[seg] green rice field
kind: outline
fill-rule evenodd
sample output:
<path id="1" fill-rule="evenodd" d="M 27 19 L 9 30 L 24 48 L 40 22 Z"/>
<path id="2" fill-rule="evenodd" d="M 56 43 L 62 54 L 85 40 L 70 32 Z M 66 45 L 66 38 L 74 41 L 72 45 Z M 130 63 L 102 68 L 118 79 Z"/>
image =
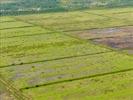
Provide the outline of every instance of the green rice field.
<path id="1" fill-rule="evenodd" d="M 79 10 L 64 12 L 53 12 L 47 13 L 33 14 L 14 16 L 1 16 L 0 19 L 0 97 L 3 100 L 108 100 L 133 100 L 133 7 L 124 7 L 122 8 L 92 9 Z"/>

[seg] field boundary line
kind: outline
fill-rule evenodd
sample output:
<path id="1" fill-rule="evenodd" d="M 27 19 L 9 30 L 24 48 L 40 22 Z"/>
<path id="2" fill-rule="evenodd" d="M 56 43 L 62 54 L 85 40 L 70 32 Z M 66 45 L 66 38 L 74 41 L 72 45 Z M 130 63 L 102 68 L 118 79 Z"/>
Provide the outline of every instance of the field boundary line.
<path id="1" fill-rule="evenodd" d="M 113 52 L 113 51 L 109 50 L 109 51 L 94 53 L 90 53 L 92 54 L 88 53 L 90 54 L 78 55 L 70 56 L 66 57 L 62 57 L 53 59 L 43 60 L 31 62 L 25 63 L 22 64 L 24 65 L 36 63 L 46 62 L 59 60 L 68 59 L 82 57 L 87 56 L 100 55 L 101 54 Z M 23 65 L 21 64 L 16 64 L 12 65 L 0 66 L 0 69 L 3 68 L 15 66 L 19 65 Z"/>
<path id="2" fill-rule="evenodd" d="M 103 14 L 98 14 L 90 12 L 86 12 L 86 13 L 99 16 L 104 17 L 111 19 L 122 20 L 124 20 L 124 22 L 129 22 L 129 20 L 125 19 L 127 20 L 123 19 L 120 19 L 115 17 L 111 17 Z"/>
<path id="3" fill-rule="evenodd" d="M 33 26 L 19 26 L 21 27 L 16 27 L 6 28 L 0 29 L 1 30 L 12 29 L 18 28 L 17 29 L 21 28 L 30 27 L 35 27 Z"/>
<path id="4" fill-rule="evenodd" d="M 48 32 L 46 33 L 40 33 L 30 34 L 17 36 L 4 37 L 0 37 L 0 39 L 12 38 L 19 37 L 23 37 L 27 36 L 27 37 L 40 35 L 49 34 L 54 32 Z"/>
<path id="5" fill-rule="evenodd" d="M 23 37 L 23 36 L 35 36 L 35 35 L 43 35 L 43 34 L 49 34 L 49 33 L 53 33 L 55 31 L 47 32 L 47 33 L 35 33 L 35 34 L 29 34 L 29 35 L 28 34 L 27 35 L 20 35 L 20 36 L 11 36 L 11 37 L 0 37 L 0 39 L 6 39 L 6 38 Z M 85 29 L 85 30 L 81 30 L 81 32 L 87 30 L 89 31 L 89 30 L 93 30 L 93 29 L 106 29 L 106 28 L 114 28 L 117 27 L 117 26 L 114 26 L 114 27 L 106 27 L 106 28 L 92 28 L 92 29 Z M 28 27 L 36 27 L 40 25 L 36 25 L 36 26 L 24 26 L 24 27 L 15 27 L 13 28 L 14 29 L 14 28 L 25 28 L 26 27 L 28 28 Z M 75 37 L 66 33 L 65 35 L 73 38 L 80 39 L 81 40 L 81 38 L 78 37 Z M 79 30 L 72 30 L 72 31 L 70 30 L 70 31 L 60 31 L 59 34 L 60 32 L 72 32 L 72 31 L 79 31 Z M 119 37 L 119 36 L 105 37 L 105 38 L 115 38 L 115 37 Z M 101 38 L 92 38 L 92 39 L 87 39 L 87 40 L 93 40 L 93 39 L 101 39 Z M 124 27 L 124 26 L 118 26 L 118 27 Z M 12 28 L 8 28 L 8 29 L 12 29 Z M 129 24 L 127 27 L 130 26 Z M 3 29 L 0 29 L 0 30 L 3 30 Z M 131 26 L 133 26 L 132 24 Z M 125 26 L 126 27 L 126 26 Z M 49 30 L 49 29 L 48 30 Z M 84 40 L 84 39 L 83 40 Z"/>
<path id="6" fill-rule="evenodd" d="M 117 28 L 128 27 L 133 26 L 133 25 L 121 25 L 119 26 L 107 27 L 100 28 L 96 28 L 86 29 L 74 30 L 67 30 L 65 31 L 66 30 L 62 31 L 60 32 L 76 32 L 89 31 L 96 29 L 102 29 L 113 28 Z"/>
<path id="7" fill-rule="evenodd" d="M 93 40 L 97 39 L 110 38 L 117 38 L 122 36 L 122 35 L 118 35 L 120 36 L 113 36 L 101 37 L 95 38 L 85 39 L 88 40 Z M 128 35 L 123 35 L 124 36 L 128 36 L 126 37 L 130 36 L 132 36 L 130 37 L 133 37 L 133 36 L 130 35 L 132 34 L 130 34 Z"/>
<path id="8" fill-rule="evenodd" d="M 133 68 L 128 69 L 121 70 L 110 72 L 98 74 L 87 76 L 77 78 L 64 80 L 60 81 L 57 81 L 49 83 L 37 85 L 29 87 L 21 88 L 20 91 L 26 90 L 29 89 L 36 88 L 40 87 L 53 85 L 63 83 L 75 81 L 85 79 L 87 79 L 99 77 L 109 75 L 113 75 L 111 74 L 115 75 L 114 74 L 122 73 L 126 72 L 133 71 Z"/>
<path id="9" fill-rule="evenodd" d="M 17 21 L 20 21 L 25 23 L 30 24 L 37 27 L 37 26 L 43 29 L 46 29 L 53 32 L 53 31 L 57 32 L 59 31 L 56 31 L 52 29 L 47 28 L 41 25 L 33 23 L 28 21 L 24 21 L 23 19 L 18 18 L 14 17 L 16 18 L 12 17 L 14 19 Z M 60 33 L 61 32 L 59 32 L 59 33 Z"/>
<path id="10" fill-rule="evenodd" d="M 11 20 L 13 21 L 0 21 L 0 25 L 1 23 L 12 22 L 18 22 L 15 20 Z"/>
<path id="11" fill-rule="evenodd" d="M 100 16 L 101 15 L 102 17 L 106 17 L 107 18 L 108 17 L 108 18 L 115 18 L 115 17 L 106 16 L 106 15 L 104 16 L 103 14 L 96 14 L 96 13 L 91 13 L 91 12 L 84 11 L 83 13 L 87 13 L 92 15 Z M 36 20 L 42 21 L 41 20 L 45 20 L 50 18 L 44 18 L 43 17 Z M 120 12 L 120 15 L 121 13 L 129 13 L 133 11 L 128 11 L 128 12 Z M 119 14 L 119 13 L 111 13 L 111 14 Z M 28 19 L 32 21 L 36 19 Z M 80 17 L 80 15 L 78 15 L 76 17 Z M 60 19 L 64 19 L 64 18 L 60 18 Z M 119 19 L 119 18 L 116 18 L 116 19 Z M 103 16 L 102 15 L 103 15 Z"/>
<path id="12" fill-rule="evenodd" d="M 131 13 L 132 12 L 133 14 L 133 11 L 125 11 L 121 12 L 115 12 L 111 14 L 120 14 L 127 13 Z"/>

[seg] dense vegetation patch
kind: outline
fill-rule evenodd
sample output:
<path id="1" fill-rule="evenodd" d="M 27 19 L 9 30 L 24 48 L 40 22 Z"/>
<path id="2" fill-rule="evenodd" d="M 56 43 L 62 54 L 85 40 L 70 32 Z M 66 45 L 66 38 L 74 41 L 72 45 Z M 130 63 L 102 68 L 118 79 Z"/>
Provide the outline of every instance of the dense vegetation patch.
<path id="1" fill-rule="evenodd" d="M 2 14 L 14 14 L 27 13 L 25 12 L 31 13 L 45 11 L 56 11 L 67 10 L 80 9 L 89 8 L 106 7 L 110 8 L 115 7 L 132 6 L 133 6 L 133 1 L 131 0 L 17 0 L 13 1 L 8 2 L 6 1 L 1 1 L 0 6 L 1 11 L 0 12 Z"/>

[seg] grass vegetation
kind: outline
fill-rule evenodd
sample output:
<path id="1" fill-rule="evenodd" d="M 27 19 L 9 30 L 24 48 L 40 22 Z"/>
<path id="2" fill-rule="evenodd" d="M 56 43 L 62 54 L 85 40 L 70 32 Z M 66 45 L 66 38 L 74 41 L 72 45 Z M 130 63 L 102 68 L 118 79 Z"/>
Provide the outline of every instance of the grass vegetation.
<path id="1" fill-rule="evenodd" d="M 100 77 L 93 78 L 80 80 L 76 81 L 69 82 L 58 84 L 41 87 L 37 88 L 33 88 L 28 90 L 24 90 L 24 93 L 27 94 L 28 94 L 33 97 L 33 100 L 45 100 L 43 99 L 49 100 L 53 100 L 51 99 L 58 100 L 62 100 L 66 99 L 71 100 L 107 100 L 105 99 L 114 100 L 121 100 L 124 98 L 125 100 L 129 100 L 133 98 L 132 94 L 133 90 L 132 78 L 133 76 L 133 71 L 129 71 L 129 72 L 120 73 L 112 75 L 107 75 Z"/>
<path id="2" fill-rule="evenodd" d="M 83 30 L 89 30 L 97 28 L 115 27 L 126 26 L 133 26 L 133 20 L 132 18 L 133 14 L 133 7 L 128 7 L 126 8 L 118 8 L 98 10 L 89 10 L 66 12 L 50 13 L 15 16 L 1 17 L 0 26 L 0 72 L 2 76 L 0 79 L 3 78 L 7 80 L 23 93 L 29 97 L 34 100 L 66 100 L 64 99 L 73 100 L 89 100 L 87 99 L 96 100 L 104 100 L 108 99 L 113 100 L 121 100 L 125 97 L 125 100 L 129 100 L 132 98 L 133 86 L 133 79 L 132 81 L 133 73 L 133 56 L 112 49 L 105 46 L 95 44 L 90 41 L 81 39 L 77 37 L 72 35 L 73 32 Z M 14 87 L 11 90 L 15 91 Z"/>
<path id="3" fill-rule="evenodd" d="M 52 14 L 50 13 L 37 15 L 33 14 L 34 15 L 19 16 L 18 19 L 31 23 L 38 25 L 40 25 L 45 28 L 57 30 L 55 31 L 72 31 L 81 30 L 97 28 L 113 27 L 122 26 L 132 25 L 133 23 L 133 18 L 132 20 L 133 14 L 133 8 L 131 7 L 128 8 L 122 8 L 98 10 L 86 10 L 80 11 L 68 12 L 52 13 Z M 66 19 L 68 20 L 63 20 Z M 120 10 L 120 14 L 119 12 Z M 128 13 L 125 13 L 126 12 Z"/>
<path id="4" fill-rule="evenodd" d="M 55 60 L 46 62 L 42 62 L 34 63 L 23 65 L 18 65 L 10 67 L 3 68 L 2 67 L 0 71 L 3 76 L 8 79 L 11 79 L 15 85 L 17 87 L 21 89 L 22 88 L 27 89 L 25 88 L 35 87 L 38 85 L 42 85 L 49 84 L 62 81 L 68 80 L 72 80 L 77 78 L 81 78 L 93 76 L 105 73 L 108 73 L 126 70 L 128 69 L 132 69 L 133 63 L 133 62 L 131 62 L 133 59 L 132 57 L 122 54 L 118 54 L 115 52 L 108 52 L 110 53 L 105 53 L 93 55 L 84 56 L 80 57 L 68 58 L 70 59 Z"/>

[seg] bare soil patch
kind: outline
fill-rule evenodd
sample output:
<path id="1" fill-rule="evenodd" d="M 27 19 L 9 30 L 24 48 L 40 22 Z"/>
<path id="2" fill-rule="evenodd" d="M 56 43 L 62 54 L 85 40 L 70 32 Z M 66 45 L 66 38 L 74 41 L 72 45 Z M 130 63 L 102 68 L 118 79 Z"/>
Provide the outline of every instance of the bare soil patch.
<path id="1" fill-rule="evenodd" d="M 133 26 L 126 26 L 128 27 L 123 27 L 111 28 L 97 29 L 88 30 L 80 31 L 73 32 L 73 34 L 81 38 L 86 39 L 91 39 L 100 38 L 111 37 L 124 36 L 129 35 L 133 35 Z"/>
<path id="2" fill-rule="evenodd" d="M 133 49 L 133 36 L 129 36 L 131 35 L 127 36 L 123 36 L 110 38 L 108 38 L 94 39 L 93 41 L 97 43 L 108 45 L 114 48 L 123 49 Z"/>
<path id="3" fill-rule="evenodd" d="M 91 40 L 95 42 L 96 43 L 98 43 L 109 46 L 113 48 L 116 48 L 120 50 L 125 50 L 129 51 L 130 54 L 133 54 L 133 26 L 128 26 L 126 27 L 119 27 L 113 28 L 99 29 L 95 29 L 82 31 L 78 32 L 74 32 L 75 35 L 83 39 Z"/>

